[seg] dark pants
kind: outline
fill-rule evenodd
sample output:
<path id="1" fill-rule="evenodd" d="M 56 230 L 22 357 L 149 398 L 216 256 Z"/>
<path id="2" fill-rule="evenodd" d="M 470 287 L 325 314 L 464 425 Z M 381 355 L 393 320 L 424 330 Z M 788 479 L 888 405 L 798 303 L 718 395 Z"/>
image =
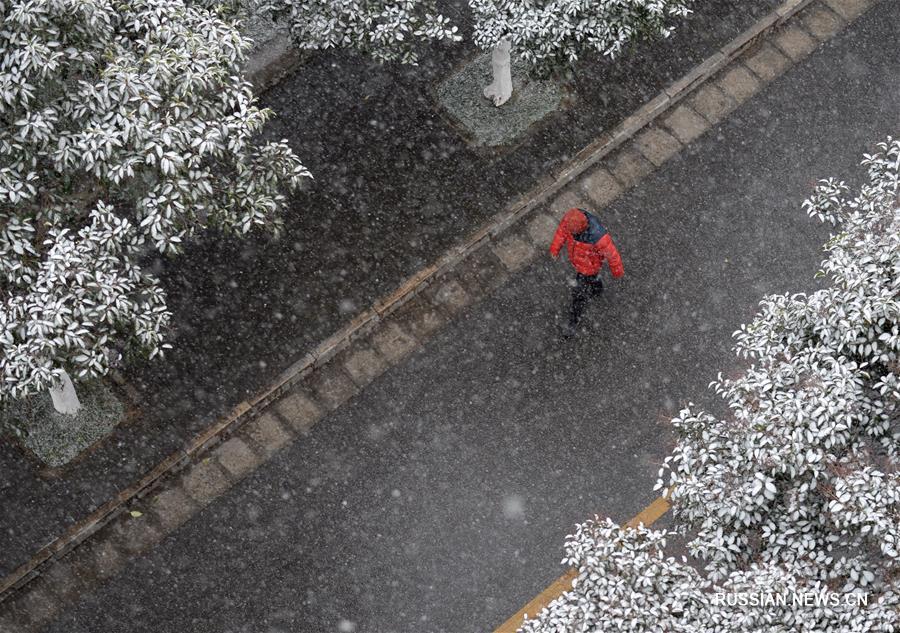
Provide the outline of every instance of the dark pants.
<path id="1" fill-rule="evenodd" d="M 588 299 L 599 295 L 603 289 L 603 285 L 599 275 L 591 277 L 578 273 L 576 273 L 575 284 L 571 290 L 571 305 L 569 313 L 569 324 L 574 327 L 580 319 Z"/>

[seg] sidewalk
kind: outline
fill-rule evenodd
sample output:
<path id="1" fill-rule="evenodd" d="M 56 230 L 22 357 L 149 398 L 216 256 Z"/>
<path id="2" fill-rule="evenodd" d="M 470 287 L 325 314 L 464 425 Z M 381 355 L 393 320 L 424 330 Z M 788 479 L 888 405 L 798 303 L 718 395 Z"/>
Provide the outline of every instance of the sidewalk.
<path id="1" fill-rule="evenodd" d="M 464 47 L 436 47 L 419 68 L 376 67 L 356 57 L 331 53 L 313 57 L 301 71 L 264 95 L 263 102 L 279 113 L 269 133 L 274 137 L 287 137 L 316 177 L 313 191 L 294 200 L 284 237 L 278 242 L 259 237 L 240 243 L 215 241 L 190 246 L 185 257 L 152 265 L 164 281 L 177 326 L 175 347 L 164 362 L 128 369 L 126 377 L 135 394 L 132 418 L 94 451 L 60 473 L 43 473 L 13 445 L 0 442 L 0 496 L 4 510 L 0 523 L 0 576 L 8 574 L 42 546 L 110 499 L 232 407 L 265 386 L 318 343 L 501 210 L 508 201 L 554 175 L 567 160 L 776 4 L 774 0 L 698 3 L 695 15 L 680 26 L 672 40 L 644 43 L 615 63 L 587 62 L 575 85 L 576 104 L 534 129 L 518 146 L 496 153 L 471 151 L 432 104 L 431 86 L 472 52 Z"/>
<path id="2" fill-rule="evenodd" d="M 626 272 L 591 309 L 587 330 L 571 343 L 560 344 L 555 323 L 565 304 L 567 269 L 541 256 L 468 309 L 404 362 L 391 369 L 243 479 L 100 588 L 80 598 L 47 632 L 128 631 L 256 631 L 267 627 L 295 631 L 486 631 L 499 624 L 563 572 L 558 563 L 565 533 L 595 511 L 623 521 L 651 501 L 656 465 L 670 449 L 667 419 L 688 399 L 703 404 L 713 401 L 705 386 L 718 373 L 738 364 L 729 351 L 732 330 L 752 316 L 762 293 L 811 290 L 827 228 L 805 217 L 799 206 L 818 177 L 859 175 L 857 162 L 870 143 L 896 131 L 898 64 L 882 52 L 900 48 L 900 4 L 883 1 L 657 169 L 601 212 L 623 255 Z M 284 433 L 295 424 L 282 407 L 276 421 Z M 463 281 L 484 288 L 492 279 L 463 277 Z"/>

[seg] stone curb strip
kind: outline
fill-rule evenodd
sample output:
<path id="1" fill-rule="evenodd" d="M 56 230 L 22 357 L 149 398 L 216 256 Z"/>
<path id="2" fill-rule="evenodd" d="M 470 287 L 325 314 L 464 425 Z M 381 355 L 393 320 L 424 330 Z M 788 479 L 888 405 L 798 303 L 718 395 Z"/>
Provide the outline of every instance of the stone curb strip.
<path id="1" fill-rule="evenodd" d="M 120 570 L 130 556 L 146 551 L 295 437 L 307 433 L 319 419 L 351 398 L 389 367 L 401 361 L 455 314 L 503 284 L 511 274 L 529 264 L 551 239 L 559 213 L 575 205 L 602 208 L 653 171 L 756 92 L 868 9 L 876 0 L 788 0 L 592 144 L 475 233 L 373 305 L 286 370 L 267 391 L 238 406 L 94 512 L 37 552 L 34 557 L 0 582 L 0 633 L 30 631 L 50 621 L 63 605 Z"/>

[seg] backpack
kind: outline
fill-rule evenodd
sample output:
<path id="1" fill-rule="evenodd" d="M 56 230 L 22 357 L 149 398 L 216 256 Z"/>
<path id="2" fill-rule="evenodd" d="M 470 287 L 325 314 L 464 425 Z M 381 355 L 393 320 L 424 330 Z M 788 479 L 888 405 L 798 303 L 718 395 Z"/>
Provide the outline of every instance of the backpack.
<path id="1" fill-rule="evenodd" d="M 572 237 L 577 241 L 590 244 L 595 244 L 607 234 L 608 232 L 595 215 L 583 209 L 577 209 L 585 215 L 588 221 L 588 228 Z"/>

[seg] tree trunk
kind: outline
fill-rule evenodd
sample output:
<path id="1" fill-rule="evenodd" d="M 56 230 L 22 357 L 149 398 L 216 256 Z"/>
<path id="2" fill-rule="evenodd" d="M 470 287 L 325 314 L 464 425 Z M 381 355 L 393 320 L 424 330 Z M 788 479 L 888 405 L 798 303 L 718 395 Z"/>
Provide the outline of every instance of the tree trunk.
<path id="1" fill-rule="evenodd" d="M 73 384 L 68 374 L 63 370 L 59 386 L 50 387 L 50 393 L 55 410 L 60 413 L 71 415 L 75 415 L 81 409 L 81 405 Z"/>
<path id="2" fill-rule="evenodd" d="M 494 105 L 498 107 L 507 101 L 512 94 L 511 68 L 510 57 L 510 42 L 505 40 L 499 43 L 493 48 L 491 57 L 492 61 L 493 82 L 484 89 L 484 96 L 492 101 Z"/>

